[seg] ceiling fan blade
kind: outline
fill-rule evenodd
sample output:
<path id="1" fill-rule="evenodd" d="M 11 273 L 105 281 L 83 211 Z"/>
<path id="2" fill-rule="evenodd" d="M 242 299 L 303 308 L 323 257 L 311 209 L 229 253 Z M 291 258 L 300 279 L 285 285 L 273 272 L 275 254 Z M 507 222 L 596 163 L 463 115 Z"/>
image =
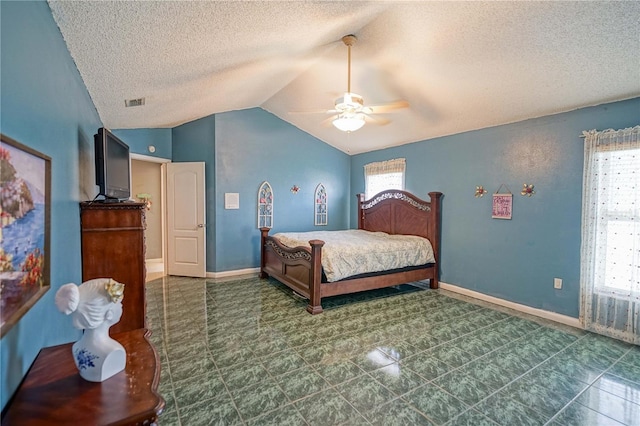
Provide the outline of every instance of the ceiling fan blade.
<path id="1" fill-rule="evenodd" d="M 368 114 L 364 113 L 363 113 L 365 117 L 365 121 L 368 122 L 379 125 L 386 125 L 390 123 L 392 121 L 382 117 L 372 116 Z"/>
<path id="2" fill-rule="evenodd" d="M 332 122 L 336 117 L 336 115 L 334 115 L 327 118 L 321 122 L 321 125 L 325 127 L 329 127 L 332 123 Z"/>
<path id="3" fill-rule="evenodd" d="M 333 114 L 337 113 L 337 110 L 318 109 L 318 110 L 298 111 L 289 111 L 288 114 Z"/>
<path id="4" fill-rule="evenodd" d="M 368 113 L 383 113 L 392 112 L 401 109 L 409 107 L 409 102 L 402 100 L 392 102 L 383 104 L 375 105 L 370 105 L 365 108 L 369 109 Z"/>

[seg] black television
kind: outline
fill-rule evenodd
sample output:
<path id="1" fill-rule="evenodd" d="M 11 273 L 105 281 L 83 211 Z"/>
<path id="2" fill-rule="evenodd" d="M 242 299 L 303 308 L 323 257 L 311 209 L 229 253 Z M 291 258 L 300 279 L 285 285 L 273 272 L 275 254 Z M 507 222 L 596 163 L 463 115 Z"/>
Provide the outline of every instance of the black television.
<path id="1" fill-rule="evenodd" d="M 94 137 L 95 145 L 95 163 L 96 183 L 99 187 L 99 192 L 98 196 L 103 195 L 105 202 L 116 202 L 129 199 L 130 195 L 130 169 L 129 146 L 114 135 L 107 128 L 100 128 Z"/>

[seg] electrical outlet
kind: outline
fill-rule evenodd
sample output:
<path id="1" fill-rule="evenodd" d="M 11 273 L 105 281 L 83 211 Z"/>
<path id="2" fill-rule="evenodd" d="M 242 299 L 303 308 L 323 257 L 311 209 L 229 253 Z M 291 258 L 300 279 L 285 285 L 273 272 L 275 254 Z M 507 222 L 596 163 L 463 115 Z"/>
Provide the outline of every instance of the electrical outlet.
<path id="1" fill-rule="evenodd" d="M 554 278 L 554 289 L 562 289 L 562 279 L 560 278 Z"/>

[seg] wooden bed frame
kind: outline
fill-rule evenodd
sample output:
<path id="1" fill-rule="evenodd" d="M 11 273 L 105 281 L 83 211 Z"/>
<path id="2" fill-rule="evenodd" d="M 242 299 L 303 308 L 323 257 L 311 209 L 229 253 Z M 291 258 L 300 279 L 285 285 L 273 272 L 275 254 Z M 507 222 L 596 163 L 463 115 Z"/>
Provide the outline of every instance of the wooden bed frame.
<path id="1" fill-rule="evenodd" d="M 309 240 L 311 248 L 305 247 L 290 248 L 280 244 L 278 240 L 268 235 L 270 228 L 261 228 L 261 263 L 260 278 L 273 277 L 310 301 L 306 309 L 310 314 L 318 314 L 322 312 L 321 299 L 325 297 L 352 293 L 402 284 L 415 281 L 429 279 L 431 288 L 438 288 L 440 241 L 440 203 L 442 192 L 429 192 L 430 202 L 422 200 L 407 192 L 398 190 L 387 190 L 376 195 L 369 200 L 364 200 L 364 194 L 358 194 L 358 228 L 370 231 L 382 231 L 391 234 L 418 235 L 429 239 L 433 247 L 435 262 L 418 269 L 389 272 L 363 278 L 351 278 L 329 283 L 322 283 L 322 272 L 321 259 L 324 242 L 320 240 Z"/>

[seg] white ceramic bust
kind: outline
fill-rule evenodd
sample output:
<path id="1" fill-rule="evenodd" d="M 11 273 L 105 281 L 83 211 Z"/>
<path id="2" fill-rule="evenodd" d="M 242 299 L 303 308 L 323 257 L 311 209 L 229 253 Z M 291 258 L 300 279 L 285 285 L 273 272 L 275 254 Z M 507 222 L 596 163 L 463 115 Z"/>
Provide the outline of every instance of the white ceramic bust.
<path id="1" fill-rule="evenodd" d="M 118 342 L 110 337 L 108 333 L 110 327 L 120 320 L 122 313 L 122 304 L 124 285 L 108 278 L 100 278 L 87 281 L 78 286 L 73 283 L 66 284 L 60 287 L 55 297 L 55 303 L 59 310 L 67 315 L 72 314 L 72 320 L 75 328 L 84 330 L 83 336 L 72 346 L 73 356 L 81 377 L 92 382 L 101 382 L 124 370 L 126 363 L 126 353 L 124 347 Z"/>

